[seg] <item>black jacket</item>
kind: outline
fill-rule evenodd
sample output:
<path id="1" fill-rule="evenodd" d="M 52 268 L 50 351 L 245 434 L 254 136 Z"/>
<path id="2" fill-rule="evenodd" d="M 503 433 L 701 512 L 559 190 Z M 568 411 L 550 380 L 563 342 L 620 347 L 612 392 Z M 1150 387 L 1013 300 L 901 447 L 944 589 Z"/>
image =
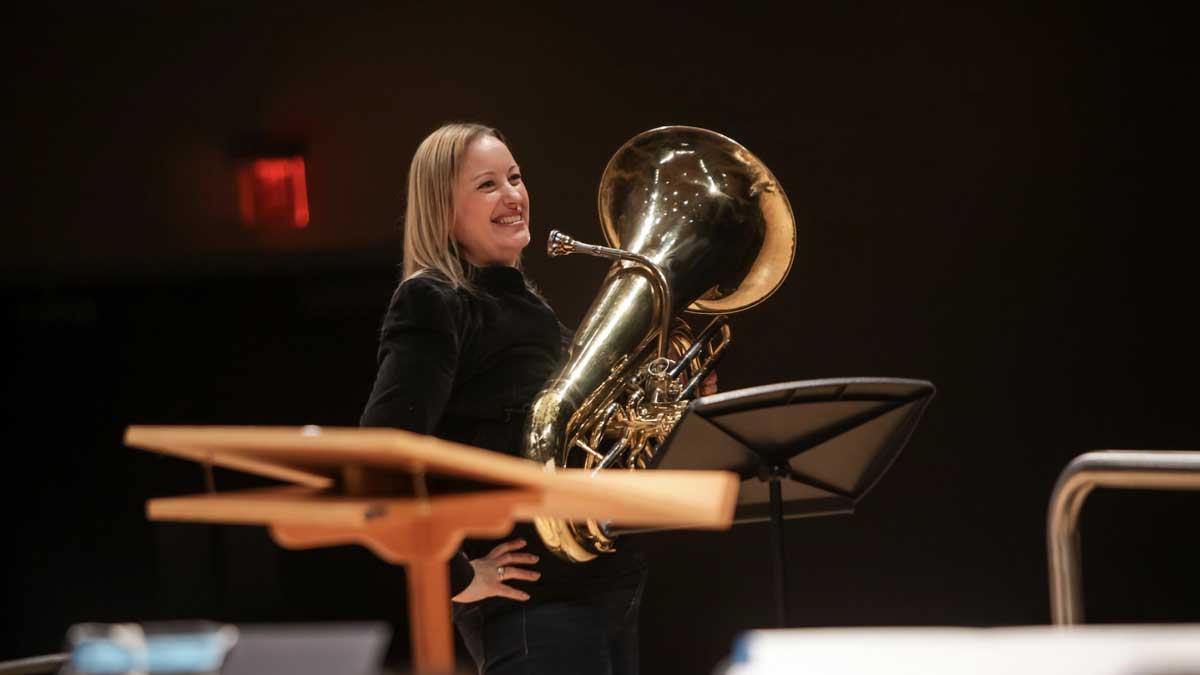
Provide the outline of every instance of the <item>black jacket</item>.
<path id="1" fill-rule="evenodd" d="M 519 456 L 526 411 L 535 396 L 566 359 L 565 348 L 570 336 L 547 304 L 527 288 L 522 272 L 507 266 L 477 269 L 475 292 L 456 290 L 439 277 L 422 275 L 401 283 L 394 294 L 381 329 L 378 376 L 360 423 L 364 426 L 395 427 Z M 523 537 L 528 543 L 525 550 L 539 556 L 540 581 L 533 583 L 509 582 L 530 592 L 532 602 L 574 598 L 588 590 L 636 583 L 645 570 L 642 555 L 624 540 L 619 552 L 582 565 L 562 562 L 544 548 L 531 524 L 519 524 L 508 538 Z M 452 595 L 467 587 L 474 572 L 466 560 L 482 557 L 500 541 L 468 540 L 451 564 Z M 496 598 L 485 601 L 493 610 L 513 605 L 512 601 Z"/>

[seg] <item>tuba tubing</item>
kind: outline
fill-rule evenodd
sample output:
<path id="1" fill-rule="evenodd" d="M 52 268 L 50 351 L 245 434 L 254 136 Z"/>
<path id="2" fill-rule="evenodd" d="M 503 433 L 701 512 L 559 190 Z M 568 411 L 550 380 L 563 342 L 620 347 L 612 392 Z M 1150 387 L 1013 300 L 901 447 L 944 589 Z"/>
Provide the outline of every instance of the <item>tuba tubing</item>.
<path id="1" fill-rule="evenodd" d="M 536 397 L 527 416 L 522 454 L 552 471 L 565 466 L 600 469 L 609 465 L 636 468 L 652 465 L 657 448 L 682 416 L 692 392 L 730 344 L 728 327 L 721 316 L 695 341 L 688 326 L 675 318 L 682 311 L 721 315 L 741 311 L 769 297 L 787 277 L 794 255 L 796 236 L 794 220 L 786 195 L 763 163 L 738 143 L 713 131 L 674 125 L 644 132 L 627 141 L 611 158 L 601 179 L 598 202 L 607 247 L 578 242 L 556 231 L 551 233 L 547 251 L 553 257 L 579 252 L 615 259 L 570 346 L 567 362 Z M 548 549 L 565 560 L 583 562 L 615 549 L 602 524 L 539 518 L 534 523 Z M 671 350 L 680 355 L 678 362 L 670 359 Z M 708 357 L 697 367 L 702 351 Z"/>
<path id="2" fill-rule="evenodd" d="M 570 358 L 558 377 L 549 382 L 532 404 L 526 426 L 524 456 L 543 465 L 549 471 L 563 464 L 562 452 L 568 441 L 568 431 L 583 402 L 612 375 L 622 371 L 629 354 L 638 351 L 654 333 L 652 329 L 656 313 L 655 294 L 646 278 L 632 268 L 617 269 L 607 278 L 598 297 L 572 342 Z M 546 547 L 560 557 L 573 562 L 584 562 L 595 558 L 597 553 L 579 543 L 569 522 L 558 519 L 536 518 L 534 524 Z"/>

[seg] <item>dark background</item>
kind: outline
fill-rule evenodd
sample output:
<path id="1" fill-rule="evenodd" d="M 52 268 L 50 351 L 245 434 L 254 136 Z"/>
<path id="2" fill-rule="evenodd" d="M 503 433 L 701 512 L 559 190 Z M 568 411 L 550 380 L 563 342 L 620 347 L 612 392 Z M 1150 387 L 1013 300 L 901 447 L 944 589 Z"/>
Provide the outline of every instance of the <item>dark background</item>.
<path id="1" fill-rule="evenodd" d="M 1008 625 L 1048 621 L 1043 515 L 1056 474 L 1079 452 L 1103 448 L 1199 449 L 1195 408 L 1195 262 L 1186 234 L 1196 221 L 1192 189 L 1194 64 L 1174 54 L 1177 20 L 1146 6 L 955 9 L 811 2 L 784 14 L 760 4 L 716 8 L 595 5 L 569 10 L 508 4 L 365 8 L 341 2 L 320 12 L 219 6 L 47 13 L 7 25 L 7 212 L 0 257 L 6 358 L 3 401 L 7 543 L 1 659 L 55 651 L 72 622 L 204 617 L 237 622 L 388 618 L 398 622 L 393 660 L 407 654 L 402 572 L 352 548 L 299 553 L 278 550 L 260 529 L 146 523 L 145 499 L 202 490 L 199 468 L 121 446 L 127 424 L 356 424 L 374 375 L 375 332 L 398 273 L 403 180 L 415 144 L 442 121 L 471 118 L 498 126 L 509 136 L 532 193 L 534 237 L 525 265 L 569 326 L 579 322 L 606 267 L 599 260 L 548 260 L 541 249 L 550 226 L 596 242 L 595 188 L 610 153 L 636 133 L 662 124 L 692 124 L 726 133 L 760 156 L 784 184 L 799 222 L 799 246 L 791 275 L 772 300 L 733 319 L 737 345 L 721 366 L 722 390 L 800 379 L 861 375 L 927 378 L 940 390 L 905 451 L 855 515 L 787 523 L 794 625 Z M 721 533 L 672 533 L 643 536 L 653 570 L 642 613 L 645 671 L 708 673 L 742 630 L 771 624 L 766 526 L 752 525 Z M 1089 618 L 1102 622 L 1200 621 L 1199 494 L 1101 493 L 1092 498 L 1083 519 Z M 238 224 L 231 141 L 248 134 L 306 143 L 312 223 L 305 231 L 251 232 Z M 218 484 L 235 488 L 245 480 L 219 471 Z"/>

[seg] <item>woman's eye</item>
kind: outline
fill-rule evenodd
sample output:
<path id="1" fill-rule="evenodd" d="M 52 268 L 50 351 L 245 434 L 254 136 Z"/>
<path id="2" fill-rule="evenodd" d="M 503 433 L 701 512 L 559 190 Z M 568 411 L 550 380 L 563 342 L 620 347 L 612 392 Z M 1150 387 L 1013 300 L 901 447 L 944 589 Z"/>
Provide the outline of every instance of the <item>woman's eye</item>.
<path id="1" fill-rule="evenodd" d="M 487 180 L 479 185 L 479 189 L 489 188 L 494 186 L 495 182 L 492 180 Z"/>
<path id="2" fill-rule="evenodd" d="M 515 184 L 513 185 L 520 183 L 522 179 L 522 174 L 514 174 L 509 177 L 510 183 Z"/>

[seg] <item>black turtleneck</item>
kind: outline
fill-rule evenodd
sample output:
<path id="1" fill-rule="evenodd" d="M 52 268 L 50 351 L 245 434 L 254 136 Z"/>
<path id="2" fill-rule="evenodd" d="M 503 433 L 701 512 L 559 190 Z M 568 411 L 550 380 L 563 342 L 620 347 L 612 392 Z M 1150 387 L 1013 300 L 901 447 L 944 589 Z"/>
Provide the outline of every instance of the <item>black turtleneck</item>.
<path id="1" fill-rule="evenodd" d="M 482 425 L 464 422 L 501 422 L 524 415 L 522 409 L 527 406 L 562 360 L 562 329 L 552 310 L 526 287 L 522 272 L 512 267 L 488 267 L 477 270 L 474 290 L 454 289 L 439 277 L 428 274 L 406 280 L 396 289 L 382 326 L 378 356 L 379 369 L 374 388 L 360 422 L 364 426 L 384 426 L 401 428 L 517 455 L 520 450 L 507 440 L 482 434 Z"/>
<path id="2" fill-rule="evenodd" d="M 563 363 L 569 335 L 548 305 L 528 288 L 521 272 L 511 267 L 478 268 L 473 290 L 454 289 L 439 276 L 427 274 L 405 280 L 395 291 L 381 329 L 377 377 L 360 425 L 400 428 L 519 456 L 525 415 L 534 397 Z M 645 567 L 641 555 L 625 542 L 618 553 L 584 564 L 563 563 L 544 548 L 531 525 L 521 523 L 508 538 L 523 537 L 528 543 L 525 550 L 539 556 L 540 581 L 534 583 L 510 582 L 530 592 L 532 602 L 569 598 L 615 584 L 636 582 Z M 462 554 L 452 559 L 452 595 L 464 590 L 473 573 Z M 498 541 L 467 540 L 462 551 L 472 559 L 484 556 Z M 516 603 L 495 597 L 484 602 L 486 612 L 500 611 Z"/>

